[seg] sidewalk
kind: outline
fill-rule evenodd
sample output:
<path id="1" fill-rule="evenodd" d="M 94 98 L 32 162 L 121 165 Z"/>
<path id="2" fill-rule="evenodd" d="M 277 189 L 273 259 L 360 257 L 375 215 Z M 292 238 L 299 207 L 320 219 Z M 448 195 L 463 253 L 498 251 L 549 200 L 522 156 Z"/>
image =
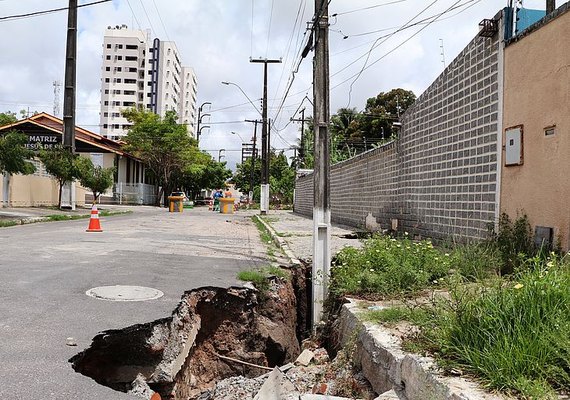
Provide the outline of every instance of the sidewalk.
<path id="1" fill-rule="evenodd" d="M 312 261 L 313 249 L 313 219 L 289 211 L 281 210 L 271 210 L 267 216 L 259 216 L 261 220 L 266 226 L 272 235 L 273 239 L 285 252 L 288 257 L 294 262 L 297 260 Z M 360 247 L 362 243 L 356 237 L 354 233 L 361 230 L 355 228 L 333 224 L 331 231 L 331 256 L 333 256 L 345 246 Z"/>
<path id="2" fill-rule="evenodd" d="M 77 207 L 76 210 L 61 210 L 54 207 L 0 207 L 0 221 L 16 221 L 20 223 L 26 223 L 40 221 L 49 216 L 58 215 L 76 216 L 79 215 L 89 216 L 91 210 L 91 206 L 84 207 Z M 98 205 L 99 212 L 103 210 L 114 212 L 125 212 L 139 206 L 104 205 Z"/>

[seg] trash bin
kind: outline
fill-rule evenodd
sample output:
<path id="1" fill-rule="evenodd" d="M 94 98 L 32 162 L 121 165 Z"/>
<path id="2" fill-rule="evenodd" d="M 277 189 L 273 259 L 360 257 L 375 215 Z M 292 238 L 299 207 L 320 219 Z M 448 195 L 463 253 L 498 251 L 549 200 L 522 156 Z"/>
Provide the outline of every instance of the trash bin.
<path id="1" fill-rule="evenodd" d="M 169 204 L 169 212 L 182 212 L 183 210 L 183 203 L 184 197 L 182 196 L 168 196 Z"/>
<path id="2" fill-rule="evenodd" d="M 233 198 L 221 198 L 219 199 L 220 203 L 220 213 L 227 214 L 233 214 L 234 210 L 234 205 L 235 199 Z"/>

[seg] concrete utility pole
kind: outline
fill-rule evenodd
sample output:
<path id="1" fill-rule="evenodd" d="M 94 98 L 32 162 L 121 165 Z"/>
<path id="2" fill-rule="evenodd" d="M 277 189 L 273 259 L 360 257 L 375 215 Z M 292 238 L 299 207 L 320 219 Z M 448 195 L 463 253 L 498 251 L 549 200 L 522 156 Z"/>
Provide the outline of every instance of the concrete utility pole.
<path id="1" fill-rule="evenodd" d="M 315 0 L 314 32 L 315 50 L 313 67 L 314 123 L 314 191 L 313 224 L 313 266 L 312 270 L 313 290 L 313 326 L 317 325 L 322 318 L 323 306 L 328 290 L 329 272 L 331 259 L 330 250 L 330 232 L 331 228 L 330 201 L 330 171 L 329 148 L 329 126 L 330 114 L 329 81 L 328 14 L 328 0 Z"/>
<path id="2" fill-rule="evenodd" d="M 301 119 L 297 119 L 291 118 L 291 121 L 296 122 L 301 122 L 301 134 L 300 141 L 299 156 L 299 160 L 298 164 L 303 166 L 305 153 L 304 144 L 304 134 L 305 112 L 305 108 L 304 108 L 300 111 L 301 115 Z"/>
<path id="3" fill-rule="evenodd" d="M 254 123 L 253 141 L 252 160 L 251 164 L 250 184 L 249 201 L 251 204 L 253 200 L 254 182 L 255 162 L 257 154 L 256 146 L 257 134 L 257 124 L 261 121 L 257 120 L 245 120 L 245 122 L 249 122 Z"/>
<path id="4" fill-rule="evenodd" d="M 76 91 L 76 65 L 77 43 L 77 0 L 69 0 L 67 37 L 64 90 L 63 134 L 63 143 L 65 148 L 69 149 L 70 152 L 75 153 L 75 113 Z M 62 192 L 62 202 L 61 207 L 70 208 L 75 211 L 75 186 L 73 182 L 65 183 Z"/>
<path id="5" fill-rule="evenodd" d="M 263 96 L 262 119 L 262 167 L 261 180 L 262 178 L 261 191 L 260 212 L 262 215 L 267 214 L 269 207 L 269 157 L 270 147 L 268 131 L 267 104 L 267 72 L 269 63 L 281 63 L 281 60 L 273 59 L 263 59 L 250 59 L 250 62 L 255 63 L 264 63 L 264 79 Z"/>
<path id="6" fill-rule="evenodd" d="M 546 0 L 546 15 L 547 15 L 555 11 L 556 7 L 555 5 L 556 1 L 554 0 Z"/>

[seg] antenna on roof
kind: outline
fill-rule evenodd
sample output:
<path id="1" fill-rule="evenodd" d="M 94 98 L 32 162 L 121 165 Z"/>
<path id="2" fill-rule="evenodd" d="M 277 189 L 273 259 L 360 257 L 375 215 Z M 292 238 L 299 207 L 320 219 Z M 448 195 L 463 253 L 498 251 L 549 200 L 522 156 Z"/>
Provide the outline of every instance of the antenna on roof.
<path id="1" fill-rule="evenodd" d="M 441 60 L 443 64 L 445 70 L 446 65 L 444 49 L 444 46 L 443 39 L 440 38 L 440 47 L 441 51 L 440 54 L 442 58 Z"/>

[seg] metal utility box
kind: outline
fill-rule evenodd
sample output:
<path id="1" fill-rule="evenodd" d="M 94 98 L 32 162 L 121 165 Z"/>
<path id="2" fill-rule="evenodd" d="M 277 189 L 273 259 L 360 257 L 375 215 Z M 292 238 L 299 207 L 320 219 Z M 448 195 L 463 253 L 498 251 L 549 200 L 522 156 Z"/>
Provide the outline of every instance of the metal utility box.
<path id="1" fill-rule="evenodd" d="M 513 127 L 505 129 L 505 166 L 519 165 L 523 165 L 523 125 Z"/>

